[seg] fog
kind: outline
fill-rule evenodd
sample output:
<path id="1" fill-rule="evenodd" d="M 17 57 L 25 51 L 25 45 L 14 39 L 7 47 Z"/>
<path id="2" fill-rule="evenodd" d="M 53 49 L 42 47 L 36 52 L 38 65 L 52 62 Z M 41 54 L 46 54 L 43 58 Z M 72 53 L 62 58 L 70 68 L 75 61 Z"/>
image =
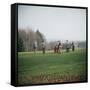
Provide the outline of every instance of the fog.
<path id="1" fill-rule="evenodd" d="M 39 30 L 39 31 L 43 33 L 45 36 L 47 40 L 47 41 L 62 40 L 81 41 L 85 41 L 86 39 L 86 11 L 85 9 L 81 9 L 67 8 L 63 8 L 47 7 L 33 6 L 29 6 L 19 5 L 18 8 L 18 28 L 27 30 L 28 28 L 32 28 L 35 32 L 38 28 Z"/>

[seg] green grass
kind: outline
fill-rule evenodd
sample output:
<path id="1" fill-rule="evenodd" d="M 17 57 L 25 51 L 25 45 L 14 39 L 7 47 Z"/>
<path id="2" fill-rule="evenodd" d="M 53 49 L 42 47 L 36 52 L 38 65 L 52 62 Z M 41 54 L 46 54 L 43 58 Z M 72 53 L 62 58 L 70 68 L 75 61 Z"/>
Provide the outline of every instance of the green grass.
<path id="1" fill-rule="evenodd" d="M 85 81 L 86 79 L 86 53 L 85 49 L 77 49 L 76 51 L 67 53 L 63 51 L 62 52 L 61 54 L 55 54 L 51 51 L 47 51 L 46 54 L 42 54 L 42 52 L 32 53 L 34 52 L 19 52 L 18 55 L 18 84 L 22 85 L 29 84 L 33 84 L 50 83 L 57 83 L 68 82 L 81 81 Z"/>

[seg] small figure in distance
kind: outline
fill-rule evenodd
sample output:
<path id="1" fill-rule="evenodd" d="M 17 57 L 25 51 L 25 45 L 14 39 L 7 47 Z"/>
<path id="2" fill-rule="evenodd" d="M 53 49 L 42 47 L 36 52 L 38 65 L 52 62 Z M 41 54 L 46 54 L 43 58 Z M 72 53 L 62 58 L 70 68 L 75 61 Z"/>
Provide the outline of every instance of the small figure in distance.
<path id="1" fill-rule="evenodd" d="M 54 53 L 57 53 L 57 45 L 55 45 L 54 49 Z"/>
<path id="2" fill-rule="evenodd" d="M 58 45 L 57 50 L 58 48 L 57 53 L 61 53 L 61 43 L 62 42 L 58 41 Z"/>
<path id="3" fill-rule="evenodd" d="M 61 43 L 60 41 L 57 41 L 57 43 L 54 48 L 54 53 L 61 53 L 61 46 L 62 48 Z"/>
<path id="4" fill-rule="evenodd" d="M 75 46 L 73 41 L 71 45 L 72 47 L 72 51 L 76 50 L 75 49 Z"/>
<path id="5" fill-rule="evenodd" d="M 43 39 L 42 44 L 42 49 L 44 55 L 45 53 L 45 43 Z"/>
<path id="6" fill-rule="evenodd" d="M 37 41 L 34 41 L 33 44 L 33 48 L 35 53 L 36 53 L 37 47 Z"/>
<path id="7" fill-rule="evenodd" d="M 56 47 L 56 53 L 58 53 L 58 44 L 54 47 Z"/>
<path id="8" fill-rule="evenodd" d="M 69 52 L 69 45 L 70 47 L 68 40 L 66 40 L 66 52 Z"/>

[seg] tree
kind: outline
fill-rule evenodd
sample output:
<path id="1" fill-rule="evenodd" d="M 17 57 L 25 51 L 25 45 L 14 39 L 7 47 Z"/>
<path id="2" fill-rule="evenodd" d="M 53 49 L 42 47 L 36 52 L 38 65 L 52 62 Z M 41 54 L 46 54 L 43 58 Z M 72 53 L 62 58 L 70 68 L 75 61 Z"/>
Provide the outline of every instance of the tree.
<path id="1" fill-rule="evenodd" d="M 44 35 L 38 30 L 35 32 L 33 32 L 35 31 L 29 28 L 28 29 L 24 30 L 26 29 L 19 29 L 18 32 L 18 42 L 19 46 L 18 44 L 19 51 L 23 51 L 21 50 L 26 51 L 32 51 L 33 49 L 33 44 L 36 40 L 37 44 L 37 49 L 40 50 L 42 49 L 41 45 L 43 40 L 46 44 L 46 40 Z"/>
<path id="2" fill-rule="evenodd" d="M 33 43 L 35 40 L 35 32 L 33 30 L 29 29 L 27 33 L 27 36 L 28 40 L 27 41 L 28 51 L 32 51 L 33 49 Z"/>
<path id="3" fill-rule="evenodd" d="M 36 38 L 38 49 L 39 50 L 40 50 L 43 48 L 41 47 L 42 41 L 44 41 L 44 39 L 42 33 L 41 34 L 39 30 L 37 30 L 36 33 Z"/>
<path id="4" fill-rule="evenodd" d="M 23 52 L 24 51 L 24 47 L 22 38 L 18 35 L 18 52 Z"/>

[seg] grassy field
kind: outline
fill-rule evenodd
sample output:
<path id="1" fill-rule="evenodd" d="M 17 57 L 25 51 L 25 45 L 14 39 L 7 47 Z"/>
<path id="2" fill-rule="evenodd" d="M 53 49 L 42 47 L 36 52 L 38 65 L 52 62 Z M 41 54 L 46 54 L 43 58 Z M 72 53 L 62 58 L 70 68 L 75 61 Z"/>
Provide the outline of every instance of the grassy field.
<path id="1" fill-rule="evenodd" d="M 63 51 L 62 52 L 61 54 L 55 54 L 51 51 L 47 51 L 46 54 L 42 54 L 41 52 L 34 53 L 32 52 L 19 52 L 18 55 L 18 83 L 19 85 L 32 84 L 50 83 L 56 83 L 69 82 L 86 81 L 86 53 L 85 49 L 78 49 L 73 52 L 69 51 L 71 52 L 67 53 Z"/>

